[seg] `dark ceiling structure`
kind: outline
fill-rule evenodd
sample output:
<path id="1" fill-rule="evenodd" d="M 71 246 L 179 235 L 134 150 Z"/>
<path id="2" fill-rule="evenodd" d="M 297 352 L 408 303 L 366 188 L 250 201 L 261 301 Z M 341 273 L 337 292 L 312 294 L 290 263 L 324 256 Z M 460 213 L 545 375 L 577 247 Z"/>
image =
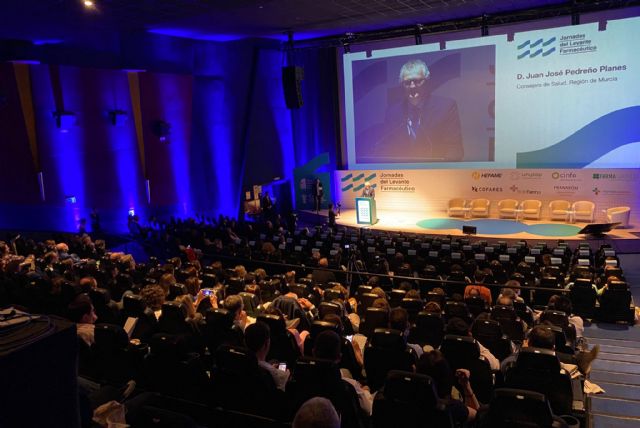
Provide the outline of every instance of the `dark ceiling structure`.
<path id="1" fill-rule="evenodd" d="M 0 40 L 28 40 L 37 44 L 54 43 L 76 44 L 97 37 L 108 37 L 135 32 L 147 32 L 196 39 L 224 41 L 248 38 L 272 38 L 285 40 L 287 32 L 292 32 L 295 40 L 336 41 L 347 35 L 360 39 L 400 35 L 419 25 L 423 31 L 446 31 L 475 26 L 495 24 L 604 9 L 638 5 L 640 2 L 631 0 L 382 0 L 93 0 L 93 7 L 86 7 L 83 0 L 4 0 L 0 8 Z"/>

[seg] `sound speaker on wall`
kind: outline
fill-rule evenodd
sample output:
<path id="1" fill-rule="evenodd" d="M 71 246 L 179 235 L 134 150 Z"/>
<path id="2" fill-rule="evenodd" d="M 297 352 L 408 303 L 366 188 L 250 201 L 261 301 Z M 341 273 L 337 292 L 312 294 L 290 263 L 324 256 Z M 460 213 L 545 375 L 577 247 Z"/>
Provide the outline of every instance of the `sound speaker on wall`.
<path id="1" fill-rule="evenodd" d="M 282 79 L 285 102 L 288 109 L 296 109 L 303 106 L 303 101 L 301 83 L 304 78 L 304 68 L 297 66 L 286 66 L 282 68 Z"/>

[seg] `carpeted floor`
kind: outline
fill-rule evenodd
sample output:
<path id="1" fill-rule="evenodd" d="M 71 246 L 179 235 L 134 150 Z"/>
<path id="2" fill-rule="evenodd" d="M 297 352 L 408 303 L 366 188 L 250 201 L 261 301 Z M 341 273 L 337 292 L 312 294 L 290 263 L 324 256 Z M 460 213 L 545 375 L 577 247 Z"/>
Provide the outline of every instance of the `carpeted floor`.
<path id="1" fill-rule="evenodd" d="M 629 326 L 605 324 L 593 324 L 585 328 L 585 335 L 591 345 L 598 343 L 601 347 L 600 355 L 593 363 L 591 375 L 591 380 L 604 389 L 606 393 L 590 396 L 590 426 L 594 428 L 628 428 L 640 426 L 640 326 Z"/>
<path id="2" fill-rule="evenodd" d="M 551 236 L 563 237 L 576 236 L 581 229 L 580 227 L 568 224 L 548 223 L 527 224 L 513 220 L 499 219 L 484 219 L 462 220 L 447 218 L 432 218 L 419 221 L 417 225 L 425 229 L 437 230 L 460 229 L 464 226 L 475 226 L 479 235 L 505 235 L 523 232 L 533 235 L 550 237 Z"/>

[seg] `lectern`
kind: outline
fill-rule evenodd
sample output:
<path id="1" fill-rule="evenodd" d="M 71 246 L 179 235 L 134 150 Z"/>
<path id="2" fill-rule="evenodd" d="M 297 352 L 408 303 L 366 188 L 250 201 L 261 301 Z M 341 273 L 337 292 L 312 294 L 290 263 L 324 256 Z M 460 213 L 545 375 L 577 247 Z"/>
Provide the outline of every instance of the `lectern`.
<path id="1" fill-rule="evenodd" d="M 374 198 L 362 197 L 356 197 L 356 204 L 357 224 L 367 224 L 372 225 L 378 222 L 376 208 L 376 203 Z"/>

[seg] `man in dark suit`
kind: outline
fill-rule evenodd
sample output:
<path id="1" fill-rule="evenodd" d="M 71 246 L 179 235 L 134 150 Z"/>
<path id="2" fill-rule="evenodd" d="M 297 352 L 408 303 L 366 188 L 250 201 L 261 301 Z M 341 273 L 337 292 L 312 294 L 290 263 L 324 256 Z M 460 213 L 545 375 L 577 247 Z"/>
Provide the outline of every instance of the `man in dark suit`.
<path id="1" fill-rule="evenodd" d="M 403 101 L 392 106 L 387 110 L 384 131 L 375 148 L 375 156 L 398 162 L 436 162 L 459 161 L 463 160 L 464 154 L 459 114 L 456 102 L 451 99 L 430 94 L 428 90 L 429 69 L 422 60 L 410 60 L 403 65 L 400 71 L 399 80 L 404 89 L 405 97 Z"/>
<path id="2" fill-rule="evenodd" d="M 321 180 L 317 177 L 314 183 L 314 190 L 313 188 L 314 194 L 315 210 L 317 214 L 321 208 L 321 203 L 323 195 L 323 186 Z"/>
<path id="3" fill-rule="evenodd" d="M 321 258 L 318 262 L 318 268 L 312 271 L 312 279 L 315 284 L 321 284 L 326 287 L 329 282 L 335 282 L 336 280 L 335 274 L 331 271 L 327 270 L 329 266 L 327 258 Z"/>

